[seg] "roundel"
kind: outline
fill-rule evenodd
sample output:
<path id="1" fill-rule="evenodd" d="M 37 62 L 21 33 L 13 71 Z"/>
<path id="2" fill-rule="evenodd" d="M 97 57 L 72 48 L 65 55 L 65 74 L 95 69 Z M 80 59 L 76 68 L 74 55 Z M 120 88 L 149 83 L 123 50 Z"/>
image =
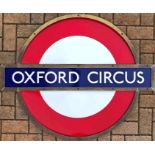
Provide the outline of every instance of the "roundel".
<path id="1" fill-rule="evenodd" d="M 86 15 L 78 16 L 76 15 L 61 17 L 51 21 L 41 27 L 28 42 L 20 61 L 20 64 L 43 64 L 94 64 L 134 64 L 136 63 L 131 49 L 126 40 L 116 28 L 100 18 Z M 72 137 L 84 137 L 94 135 L 104 131 L 110 128 L 122 118 L 122 117 L 127 111 L 133 100 L 135 95 L 135 91 L 97 90 L 23 90 L 19 92 L 30 112 L 36 119 L 36 120 L 49 129 L 59 134 Z"/>

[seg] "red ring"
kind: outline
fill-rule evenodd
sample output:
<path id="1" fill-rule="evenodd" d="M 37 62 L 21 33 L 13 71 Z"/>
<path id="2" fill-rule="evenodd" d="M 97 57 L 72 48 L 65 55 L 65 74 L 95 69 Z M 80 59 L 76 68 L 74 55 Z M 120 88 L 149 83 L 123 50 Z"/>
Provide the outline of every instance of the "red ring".
<path id="1" fill-rule="evenodd" d="M 20 93 L 26 105 L 33 116 L 42 124 L 49 129 L 63 135 L 77 137 L 81 137 L 88 136 L 99 133 L 108 129 L 121 119 L 121 117 L 125 114 L 132 102 L 135 95 L 135 91 L 117 91 L 114 96 L 110 103 L 102 110 L 94 115 L 84 118 L 73 118 L 67 117 L 57 113 L 48 106 L 42 98 L 39 91 L 21 91 Z M 70 36 L 86 36 L 95 39 L 106 46 L 109 50 L 113 56 L 117 64 L 135 64 L 134 57 L 131 50 L 128 45 L 122 37 L 114 30 L 105 24 L 98 21 L 86 18 L 69 18 L 67 19 L 61 20 L 55 23 L 50 25 L 37 34 L 29 44 L 26 49 L 24 54 L 21 60 L 21 64 L 38 64 L 42 56 L 47 49 L 47 48 L 60 39 Z"/>

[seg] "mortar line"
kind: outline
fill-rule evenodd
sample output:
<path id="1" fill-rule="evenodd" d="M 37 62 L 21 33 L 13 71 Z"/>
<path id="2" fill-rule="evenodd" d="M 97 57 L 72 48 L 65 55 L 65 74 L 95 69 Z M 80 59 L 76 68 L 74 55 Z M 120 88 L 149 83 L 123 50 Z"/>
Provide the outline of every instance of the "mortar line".
<path id="1" fill-rule="evenodd" d="M 30 26 L 32 23 L 32 19 L 31 21 L 32 17 L 32 14 L 30 12 Z"/>
<path id="2" fill-rule="evenodd" d="M 112 21 L 114 25 L 114 13 L 112 13 Z"/>
<path id="3" fill-rule="evenodd" d="M 46 13 L 43 13 L 43 23 L 45 23 L 45 19 Z"/>

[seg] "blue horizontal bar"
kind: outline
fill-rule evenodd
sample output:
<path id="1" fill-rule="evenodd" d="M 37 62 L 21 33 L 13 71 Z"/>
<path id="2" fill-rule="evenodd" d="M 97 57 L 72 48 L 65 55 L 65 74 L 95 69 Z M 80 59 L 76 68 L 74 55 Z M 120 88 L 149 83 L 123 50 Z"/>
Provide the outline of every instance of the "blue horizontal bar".
<path id="1" fill-rule="evenodd" d="M 27 88 L 36 87 L 69 87 L 95 87 L 116 88 L 147 88 L 151 87 L 151 68 L 5 68 L 5 87 L 14 87 L 12 88 L 19 87 Z"/>

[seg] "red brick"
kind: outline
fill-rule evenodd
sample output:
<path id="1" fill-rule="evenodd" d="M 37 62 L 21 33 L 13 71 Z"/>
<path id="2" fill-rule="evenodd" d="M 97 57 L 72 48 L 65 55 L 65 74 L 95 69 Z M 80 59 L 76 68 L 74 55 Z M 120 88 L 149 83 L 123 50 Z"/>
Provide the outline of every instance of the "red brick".
<path id="1" fill-rule="evenodd" d="M 136 56 L 139 57 L 139 52 L 140 50 L 139 46 L 140 42 L 139 40 L 131 40 L 131 44 L 133 45 Z"/>
<path id="2" fill-rule="evenodd" d="M 126 26 L 117 26 L 117 28 L 119 28 L 125 35 L 126 33 Z"/>
<path id="3" fill-rule="evenodd" d="M 16 140 L 19 141 L 41 141 L 42 139 L 42 138 L 41 134 L 16 134 Z"/>
<path id="4" fill-rule="evenodd" d="M 155 121 L 155 108 L 153 108 L 153 121 Z"/>
<path id="5" fill-rule="evenodd" d="M 2 14 L 0 12 L 0 36 L 2 36 Z"/>
<path id="6" fill-rule="evenodd" d="M 30 14 L 23 13 L 25 14 L 21 13 L 5 13 L 4 16 L 4 23 L 29 23 L 30 21 Z"/>
<path id="7" fill-rule="evenodd" d="M 17 38 L 17 47 L 16 60 L 17 64 L 20 60 L 21 57 L 21 53 L 24 51 L 22 51 L 27 40 L 28 39 L 22 38 Z"/>
<path id="8" fill-rule="evenodd" d="M 140 95 L 151 95 L 152 93 L 152 91 L 148 90 L 147 91 L 141 90 L 139 92 Z"/>
<path id="9" fill-rule="evenodd" d="M 155 95 L 140 95 L 140 106 L 143 107 L 155 107 Z"/>
<path id="10" fill-rule="evenodd" d="M 153 64 L 153 54 L 141 54 L 140 59 L 141 64 Z"/>
<path id="11" fill-rule="evenodd" d="M 17 36 L 20 37 L 28 37 L 40 26 L 38 25 L 18 25 L 17 28 Z"/>
<path id="12" fill-rule="evenodd" d="M 2 102 L 1 99 L 2 101 L 2 96 L 0 91 L 0 106 L 1 104 L 2 106 Z M 0 77 L 1 77 L 1 76 L 0 75 Z"/>
<path id="13" fill-rule="evenodd" d="M 15 62 L 15 53 L 13 52 L 0 52 L 0 64 L 14 64 Z"/>
<path id="14" fill-rule="evenodd" d="M 4 45 L 3 49 L 7 51 L 15 51 L 16 49 L 16 25 L 4 25 Z"/>
<path id="15" fill-rule="evenodd" d="M 29 123 L 29 132 L 32 133 L 42 133 L 42 127 L 37 123 L 33 120 L 30 120 Z"/>
<path id="16" fill-rule="evenodd" d="M 4 69 L 2 68 L 0 68 L 0 79 L 3 79 L 4 77 L 3 73 Z M 0 80 L 0 90 L 2 90 L 4 87 L 4 81 L 2 80 Z M 1 101 L 1 91 L 0 93 L 0 106 L 2 104 Z"/>
<path id="17" fill-rule="evenodd" d="M 42 13 L 34 13 L 32 14 L 31 15 L 31 23 L 39 24 L 44 22 L 44 14 Z"/>
<path id="18" fill-rule="evenodd" d="M 57 15 L 56 13 L 56 17 L 58 14 L 58 16 L 71 15 L 73 14 L 71 13 L 58 13 Z M 93 15 L 96 16 L 100 14 L 97 13 L 85 13 L 89 15 Z M 52 14 L 54 15 L 53 12 Z"/>
<path id="19" fill-rule="evenodd" d="M 100 16 L 102 18 L 112 23 L 113 23 L 113 14 L 111 13 L 101 13 Z"/>
<path id="20" fill-rule="evenodd" d="M 27 133 L 28 131 L 28 121 L 22 120 L 11 120 L 13 121 L 9 120 L 3 120 L 2 123 L 2 133 Z"/>
<path id="21" fill-rule="evenodd" d="M 12 91 L 5 91 L 3 92 L 2 93 L 2 105 L 14 105 L 15 97 L 15 93 Z"/>
<path id="22" fill-rule="evenodd" d="M 143 136 L 139 136 L 135 135 L 137 136 L 126 136 L 126 140 L 129 141 L 151 141 L 151 136 L 145 136 L 141 135 Z"/>
<path id="23" fill-rule="evenodd" d="M 65 138 L 61 137 L 57 136 L 59 137 L 56 137 L 56 141 L 65 141 Z M 68 140 L 67 138 L 66 142 Z M 93 139 L 93 141 L 94 141 L 94 140 Z"/>
<path id="24" fill-rule="evenodd" d="M 17 38 L 17 52 L 20 53 L 22 48 L 23 48 L 24 45 L 27 39 L 23 38 Z"/>
<path id="25" fill-rule="evenodd" d="M 14 119 L 15 109 L 14 107 L 8 106 L 0 106 L 0 119 Z"/>
<path id="26" fill-rule="evenodd" d="M 88 15 L 99 16 L 99 13 L 88 13 Z M 69 13 L 61 13 L 61 15 L 67 15 L 71 13 Z"/>
<path id="27" fill-rule="evenodd" d="M 2 49 L 2 38 L 0 38 L 0 52 Z"/>
<path id="28" fill-rule="evenodd" d="M 15 93 L 12 91 L 5 91 L 3 92 L 2 93 L 2 105 L 14 105 L 15 99 Z"/>
<path id="29" fill-rule="evenodd" d="M 155 122 L 153 122 L 153 136 L 152 134 L 153 137 L 154 142 L 155 140 Z"/>
<path id="30" fill-rule="evenodd" d="M 124 136 L 122 135 L 112 135 L 112 141 L 124 141 Z"/>
<path id="31" fill-rule="evenodd" d="M 55 135 L 51 132 L 49 132 L 51 131 L 46 129 L 46 128 L 43 128 L 43 140 L 46 141 L 55 141 L 56 139 Z"/>
<path id="32" fill-rule="evenodd" d="M 104 134 L 99 136 L 98 139 L 100 141 L 110 141 L 110 132 L 106 133 L 104 133 Z"/>
<path id="33" fill-rule="evenodd" d="M 136 122 L 121 122 L 118 126 L 117 124 L 117 128 L 116 126 L 112 131 L 113 134 L 132 134 L 130 135 L 134 134 L 137 134 L 138 132 L 138 123 Z"/>
<path id="34" fill-rule="evenodd" d="M 55 13 L 46 13 L 45 16 L 45 22 L 53 19 L 57 17 L 57 14 Z"/>
<path id="35" fill-rule="evenodd" d="M 142 40 L 147 39 L 153 39 L 153 27 L 135 26 L 137 27 L 133 26 L 129 26 L 127 29 L 127 36 L 131 39 L 144 39 Z"/>
<path id="36" fill-rule="evenodd" d="M 136 13 L 132 14 L 134 13 L 116 13 L 118 14 L 114 14 L 114 24 L 119 25 L 139 25 L 140 23 L 140 15 Z"/>
<path id="37" fill-rule="evenodd" d="M 55 141 L 55 136 L 54 136 L 51 134 L 45 134 L 47 135 L 43 135 L 43 140 L 46 141 Z"/>
<path id="38" fill-rule="evenodd" d="M 19 96 L 17 94 L 16 96 L 16 119 L 28 119 L 28 115 L 27 110 L 23 104 L 25 104 L 23 102 L 19 102 L 19 101 L 21 98 L 19 100 Z"/>
<path id="39" fill-rule="evenodd" d="M 1 140 L 4 141 L 14 141 L 15 140 L 14 135 L 15 134 L 2 134 Z"/>
<path id="40" fill-rule="evenodd" d="M 139 128 L 139 133 L 142 134 L 151 134 L 152 130 L 151 131 L 152 127 L 152 110 L 150 109 L 140 109 L 140 113 Z"/>
<path id="41" fill-rule="evenodd" d="M 141 43 L 141 52 L 144 53 L 155 53 L 155 40 L 142 40 Z"/>
<path id="42" fill-rule="evenodd" d="M 129 108 L 129 112 L 126 118 L 124 118 L 128 121 L 138 121 L 138 102 L 137 100 L 135 104 L 134 102 L 132 106 L 130 110 Z"/>
<path id="43" fill-rule="evenodd" d="M 153 13 L 144 13 L 142 14 L 141 15 L 141 25 L 145 25 L 149 26 L 153 25 L 153 24 L 154 20 L 153 22 L 154 18 L 153 20 L 154 16 Z"/>

